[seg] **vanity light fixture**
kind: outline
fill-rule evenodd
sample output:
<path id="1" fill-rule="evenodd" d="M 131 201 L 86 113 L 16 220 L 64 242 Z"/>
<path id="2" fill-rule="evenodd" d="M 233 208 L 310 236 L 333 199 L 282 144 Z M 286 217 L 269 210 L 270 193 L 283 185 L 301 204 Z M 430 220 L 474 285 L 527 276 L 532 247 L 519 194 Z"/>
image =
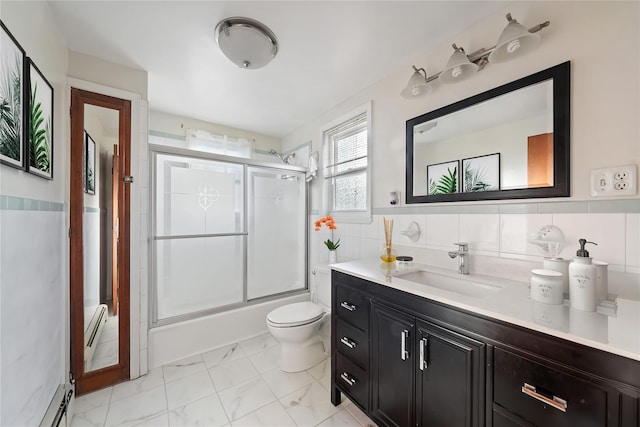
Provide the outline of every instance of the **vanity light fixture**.
<path id="1" fill-rule="evenodd" d="M 275 57 L 279 49 L 279 45 L 275 35 L 267 26 L 251 18 L 239 17 L 231 17 L 223 20 L 218 23 L 215 28 L 215 38 L 217 43 L 221 50 L 230 61 L 244 69 L 257 69 L 265 66 Z"/>
<path id="2" fill-rule="evenodd" d="M 463 48 L 457 47 L 454 43 L 453 46 L 454 52 L 447 63 L 446 69 L 439 74 L 439 80 L 444 83 L 455 83 L 466 79 L 474 75 L 479 70 L 479 66 L 477 64 L 470 61 Z"/>
<path id="3" fill-rule="evenodd" d="M 508 12 L 506 16 L 508 23 L 500 36 L 496 45 L 488 49 L 481 48 L 467 56 L 464 49 L 453 44 L 454 52 L 447 63 L 445 70 L 428 77 L 424 69 L 413 66 L 414 72 L 405 88 L 401 91 L 401 96 L 411 99 L 417 98 L 427 94 L 431 89 L 431 82 L 437 79 L 444 83 L 455 83 L 466 79 L 482 69 L 490 62 L 495 63 L 504 62 L 523 55 L 537 46 L 541 38 L 537 32 L 551 24 L 548 20 L 527 30 L 523 25 L 519 23 Z"/>
<path id="4" fill-rule="evenodd" d="M 402 96 L 409 99 L 420 97 L 425 95 L 431 92 L 431 86 L 427 78 L 426 72 L 423 67 L 419 69 L 414 66 L 412 66 L 414 70 L 414 74 L 410 78 L 408 83 L 404 90 L 401 93 Z"/>

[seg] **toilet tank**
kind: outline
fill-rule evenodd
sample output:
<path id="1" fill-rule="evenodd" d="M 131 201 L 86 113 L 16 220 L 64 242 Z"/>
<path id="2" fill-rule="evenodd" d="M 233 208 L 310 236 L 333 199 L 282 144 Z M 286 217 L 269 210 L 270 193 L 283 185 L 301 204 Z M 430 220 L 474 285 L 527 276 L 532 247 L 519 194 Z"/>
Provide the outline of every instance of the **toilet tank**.
<path id="1" fill-rule="evenodd" d="M 315 266 L 312 270 L 312 286 L 311 290 L 312 294 L 312 301 L 324 306 L 327 310 L 331 305 L 331 270 L 325 265 L 320 266 Z"/>

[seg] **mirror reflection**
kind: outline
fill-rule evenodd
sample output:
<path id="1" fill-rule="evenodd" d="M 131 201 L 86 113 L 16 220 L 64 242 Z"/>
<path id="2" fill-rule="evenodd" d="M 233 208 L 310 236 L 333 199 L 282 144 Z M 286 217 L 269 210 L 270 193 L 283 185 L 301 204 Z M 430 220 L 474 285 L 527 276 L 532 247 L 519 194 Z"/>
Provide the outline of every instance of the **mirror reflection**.
<path id="1" fill-rule="evenodd" d="M 407 121 L 407 203 L 424 203 L 433 202 L 569 196 L 569 61 L 507 84 L 422 115 Z"/>
<path id="2" fill-rule="evenodd" d="M 83 167 L 84 209 L 83 215 L 84 319 L 84 373 L 118 364 L 119 342 L 117 263 L 118 217 L 118 176 L 119 111 L 85 103 L 84 112 L 84 160 Z"/>
<path id="3" fill-rule="evenodd" d="M 413 129 L 414 157 L 414 195 L 429 195 L 462 192 L 475 192 L 553 186 L 553 81 L 547 81 L 514 91 L 445 116 L 416 125 Z"/>

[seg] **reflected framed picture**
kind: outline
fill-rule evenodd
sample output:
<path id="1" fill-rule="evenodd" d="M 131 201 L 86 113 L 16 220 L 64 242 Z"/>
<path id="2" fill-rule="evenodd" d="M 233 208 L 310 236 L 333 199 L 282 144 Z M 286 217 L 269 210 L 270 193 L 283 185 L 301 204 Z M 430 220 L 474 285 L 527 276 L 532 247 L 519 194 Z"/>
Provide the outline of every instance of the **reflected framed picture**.
<path id="1" fill-rule="evenodd" d="M 500 190 L 500 152 L 486 155 L 463 159 L 462 162 L 463 192 L 474 192 L 495 191 Z"/>
<path id="2" fill-rule="evenodd" d="M 428 195 L 447 194 L 459 193 L 459 160 L 451 161 L 434 164 L 427 166 L 427 181 Z"/>
<path id="3" fill-rule="evenodd" d="M 53 179 L 53 88 L 31 59 L 28 57 L 28 84 L 29 88 L 28 107 L 28 157 L 27 168 L 28 172 L 47 179 Z"/>
<path id="4" fill-rule="evenodd" d="M 25 74 L 26 60 L 25 52 L 3 23 L 0 20 L 0 104 L 2 109 L 0 119 L 0 163 L 21 169 L 25 168 L 25 146 L 27 127 L 25 121 L 25 114 L 26 104 L 25 100 L 26 90 Z"/>
<path id="5" fill-rule="evenodd" d="M 93 195 L 95 194 L 96 179 L 95 174 L 95 154 L 96 146 L 95 142 L 85 130 L 85 168 L 84 181 L 85 193 Z"/>

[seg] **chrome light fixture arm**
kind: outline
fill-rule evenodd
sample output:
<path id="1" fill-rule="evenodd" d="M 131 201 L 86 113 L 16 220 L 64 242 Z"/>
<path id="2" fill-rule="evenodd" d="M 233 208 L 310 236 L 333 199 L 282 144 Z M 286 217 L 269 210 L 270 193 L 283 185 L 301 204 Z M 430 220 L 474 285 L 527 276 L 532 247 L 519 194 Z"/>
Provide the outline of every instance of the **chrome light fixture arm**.
<path id="1" fill-rule="evenodd" d="M 470 62 L 476 64 L 478 67 L 477 72 L 483 69 L 489 61 L 489 56 L 499 47 L 499 43 L 489 48 L 482 48 L 475 51 L 468 55 L 467 56 Z M 423 72 L 426 84 L 430 83 L 439 78 L 443 70 L 430 76 L 428 76 L 424 68 L 418 68 L 414 65 L 412 65 L 415 72 Z M 532 34 L 536 33 L 550 25 L 550 21 L 546 21 L 529 28 L 527 31 Z M 515 24 L 519 25 L 515 19 L 514 20 L 509 12 L 506 16 L 509 24 Z M 460 47 L 459 47 L 454 43 L 452 45 L 454 52 L 465 51 Z"/>

